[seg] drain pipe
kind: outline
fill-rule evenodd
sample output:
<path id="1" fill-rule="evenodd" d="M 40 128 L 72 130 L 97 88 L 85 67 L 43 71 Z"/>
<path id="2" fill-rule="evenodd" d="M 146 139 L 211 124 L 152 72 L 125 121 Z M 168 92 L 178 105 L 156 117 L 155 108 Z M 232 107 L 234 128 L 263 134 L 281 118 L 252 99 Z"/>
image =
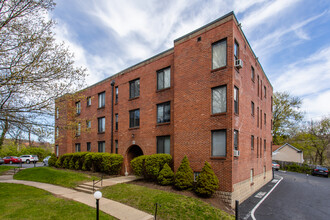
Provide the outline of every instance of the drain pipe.
<path id="1" fill-rule="evenodd" d="M 111 83 L 112 96 L 111 111 L 111 153 L 113 153 L 113 121 L 114 105 L 113 107 L 114 103 L 114 87 L 115 83 L 114 79 Z"/>

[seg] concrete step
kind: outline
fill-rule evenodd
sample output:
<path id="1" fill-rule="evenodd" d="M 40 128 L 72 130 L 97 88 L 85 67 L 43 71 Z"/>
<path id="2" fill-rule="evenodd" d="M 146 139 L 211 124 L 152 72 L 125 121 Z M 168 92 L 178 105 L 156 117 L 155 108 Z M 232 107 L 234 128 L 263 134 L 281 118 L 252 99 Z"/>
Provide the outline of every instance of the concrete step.
<path id="1" fill-rule="evenodd" d="M 82 184 L 77 187 L 83 188 L 89 190 L 93 191 L 91 190 L 93 190 L 93 186 Z M 99 190 L 100 188 L 101 187 L 95 186 L 94 185 L 94 190 Z"/>

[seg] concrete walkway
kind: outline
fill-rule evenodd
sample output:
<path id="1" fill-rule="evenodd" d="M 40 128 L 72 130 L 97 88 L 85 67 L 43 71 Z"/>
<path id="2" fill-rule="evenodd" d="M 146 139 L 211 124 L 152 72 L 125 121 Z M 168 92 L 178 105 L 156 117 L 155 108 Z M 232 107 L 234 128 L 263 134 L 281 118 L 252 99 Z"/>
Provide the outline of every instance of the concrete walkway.
<path id="1" fill-rule="evenodd" d="M 94 208 L 96 207 L 96 201 L 93 195 L 86 193 L 63 187 L 45 183 L 36 182 L 20 180 L 14 180 L 12 175 L 0 175 L 0 182 L 5 183 L 10 183 L 27 185 L 42 189 L 48 191 L 54 195 L 73 200 L 87 205 Z M 118 219 L 129 220 L 151 220 L 155 218 L 149 214 L 131 207 L 109 199 L 101 198 L 99 203 L 100 205 L 100 210 Z M 103 186 L 108 186 L 105 184 L 113 185 L 116 183 L 120 183 L 132 181 L 136 177 L 132 176 L 126 177 L 119 177 L 103 180 Z"/>

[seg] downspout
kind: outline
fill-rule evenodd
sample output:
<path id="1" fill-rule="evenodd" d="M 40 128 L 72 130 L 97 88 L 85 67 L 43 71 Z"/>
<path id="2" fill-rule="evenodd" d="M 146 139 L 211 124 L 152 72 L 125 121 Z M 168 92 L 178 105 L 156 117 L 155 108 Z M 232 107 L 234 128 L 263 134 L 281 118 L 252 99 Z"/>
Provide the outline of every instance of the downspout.
<path id="1" fill-rule="evenodd" d="M 111 153 L 113 153 L 113 126 L 114 108 L 113 104 L 114 106 L 114 87 L 115 83 L 114 79 L 111 83 L 112 95 L 111 111 Z"/>

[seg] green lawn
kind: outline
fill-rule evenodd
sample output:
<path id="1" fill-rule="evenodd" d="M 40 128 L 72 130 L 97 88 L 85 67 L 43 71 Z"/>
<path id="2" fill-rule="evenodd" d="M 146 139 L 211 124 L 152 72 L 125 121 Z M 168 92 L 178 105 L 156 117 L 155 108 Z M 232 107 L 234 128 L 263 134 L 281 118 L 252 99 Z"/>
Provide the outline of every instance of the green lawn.
<path id="1" fill-rule="evenodd" d="M 81 220 L 96 219 L 96 213 L 95 209 L 86 205 L 66 199 L 58 198 L 46 191 L 32 187 L 18 184 L 0 183 L 0 207 L 1 219 L 50 219 L 77 219 Z M 115 219 L 115 218 L 100 211 L 100 219 Z"/>
<path id="2" fill-rule="evenodd" d="M 1 175 L 5 172 L 11 169 L 12 169 L 16 168 L 12 166 L 6 166 L 2 165 L 1 167 L 0 165 L 0 175 Z"/>
<path id="3" fill-rule="evenodd" d="M 158 216 L 162 219 L 234 219 L 234 217 L 230 215 L 219 209 L 215 208 L 208 204 L 200 200 L 193 198 L 177 194 L 149 188 L 132 184 L 116 184 L 116 185 L 104 188 L 102 191 L 104 197 L 123 203 L 144 211 L 151 214 L 154 214 L 155 208 L 154 204 L 158 202 L 161 206 L 158 210 Z"/>
<path id="4" fill-rule="evenodd" d="M 36 168 L 31 168 L 23 170 L 18 173 L 14 175 L 14 179 L 21 180 L 26 180 L 40 182 L 53 184 L 71 188 L 75 187 L 83 182 L 90 181 L 94 178 L 95 179 L 99 179 L 96 177 L 89 177 L 88 175 L 72 171 L 66 170 L 59 170 L 54 168 L 48 167 L 38 167 Z"/>

